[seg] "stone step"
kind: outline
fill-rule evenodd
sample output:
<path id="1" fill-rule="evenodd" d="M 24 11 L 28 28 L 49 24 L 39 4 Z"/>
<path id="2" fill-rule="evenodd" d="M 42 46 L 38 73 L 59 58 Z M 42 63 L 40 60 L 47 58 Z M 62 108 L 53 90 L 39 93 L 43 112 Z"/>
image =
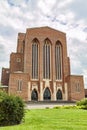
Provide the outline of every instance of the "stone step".
<path id="1" fill-rule="evenodd" d="M 71 104 L 71 103 L 75 104 L 77 102 L 73 101 L 69 101 L 59 100 L 57 101 L 29 101 L 25 103 L 30 104 L 64 104 L 62 103 L 67 104 Z"/>

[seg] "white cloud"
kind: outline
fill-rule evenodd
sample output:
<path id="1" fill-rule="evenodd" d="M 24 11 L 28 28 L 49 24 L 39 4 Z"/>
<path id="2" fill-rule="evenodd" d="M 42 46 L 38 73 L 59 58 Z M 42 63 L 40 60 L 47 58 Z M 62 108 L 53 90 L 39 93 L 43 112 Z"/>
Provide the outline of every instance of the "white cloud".
<path id="1" fill-rule="evenodd" d="M 51 10 L 56 2 L 56 0 L 51 1 L 53 0 L 46 0 L 48 1 L 44 0 L 39 0 L 38 2 L 38 6 L 43 13 L 46 14 L 50 13 L 51 11 Z"/>
<path id="2" fill-rule="evenodd" d="M 85 21 L 86 21 L 87 24 L 87 12 L 86 14 L 87 10 L 87 1 L 85 0 L 77 0 L 75 1 L 76 0 L 72 1 L 71 5 L 70 6 L 71 11 L 73 11 L 74 15 L 75 13 L 76 19 L 76 20 L 80 19 L 78 20 L 83 19 Z"/>
<path id="3" fill-rule="evenodd" d="M 60 0 L 59 7 L 60 8 L 64 8 L 73 1 L 71 0 L 65 0 L 67 1 L 62 0 L 61 2 Z"/>

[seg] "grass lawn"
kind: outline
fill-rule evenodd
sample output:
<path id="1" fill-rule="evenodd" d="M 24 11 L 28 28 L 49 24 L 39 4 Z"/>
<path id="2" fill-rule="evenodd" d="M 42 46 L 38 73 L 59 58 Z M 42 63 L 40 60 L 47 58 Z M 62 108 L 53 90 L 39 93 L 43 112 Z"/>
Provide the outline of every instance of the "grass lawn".
<path id="1" fill-rule="evenodd" d="M 87 110 L 75 109 L 64 109 L 60 108 L 62 109 L 43 109 L 39 110 L 41 109 L 33 110 L 27 110 L 25 117 L 25 119 L 24 123 L 20 124 L 20 125 L 4 127 L 0 127 L 0 130 L 87 130 Z"/>

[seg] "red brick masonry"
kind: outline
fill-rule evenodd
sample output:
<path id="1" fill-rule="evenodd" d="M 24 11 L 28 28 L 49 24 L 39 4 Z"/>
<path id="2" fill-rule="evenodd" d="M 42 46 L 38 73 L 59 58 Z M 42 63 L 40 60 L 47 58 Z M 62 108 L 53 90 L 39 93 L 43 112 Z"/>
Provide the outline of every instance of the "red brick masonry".
<path id="1" fill-rule="evenodd" d="M 10 68 L 8 69 L 3 68 L 2 71 L 2 77 L 1 81 L 2 85 L 7 85 L 8 87 L 8 93 L 10 94 L 14 94 L 20 96 L 25 100 L 27 101 L 31 101 L 32 90 L 33 92 L 34 88 L 37 92 L 39 101 L 43 101 L 44 99 L 43 97 L 45 89 L 48 88 L 49 88 L 51 95 L 51 100 L 55 101 L 58 100 L 56 96 L 59 89 L 61 91 L 62 95 L 62 100 L 64 100 L 69 101 L 67 100 L 73 101 L 80 100 L 85 97 L 84 90 L 84 85 L 83 76 L 78 75 L 71 75 L 70 70 L 70 60 L 68 56 L 67 55 L 67 49 L 66 38 L 66 34 L 60 31 L 53 29 L 49 27 L 41 27 L 39 28 L 28 28 L 26 31 L 26 33 L 20 33 L 18 34 L 17 51 L 16 53 L 11 53 L 10 58 Z M 49 80 L 43 79 L 43 47 L 45 39 L 49 39 L 51 42 L 51 60 L 50 64 L 51 66 L 51 70 L 50 75 L 51 75 Z M 62 80 L 56 80 L 56 76 L 55 75 L 56 71 L 55 64 L 55 45 L 57 41 L 60 41 L 61 42 L 62 50 Z M 38 79 L 32 79 L 32 41 L 37 38 L 39 46 L 38 50 L 39 52 L 38 58 L 39 56 L 38 67 L 39 65 L 38 70 L 39 76 L 38 74 Z"/>

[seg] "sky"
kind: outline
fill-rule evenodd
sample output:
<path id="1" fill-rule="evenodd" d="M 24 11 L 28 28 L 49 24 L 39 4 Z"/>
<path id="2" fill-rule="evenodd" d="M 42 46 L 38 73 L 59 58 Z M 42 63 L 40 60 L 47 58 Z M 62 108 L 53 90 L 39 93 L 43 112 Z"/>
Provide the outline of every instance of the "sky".
<path id="1" fill-rule="evenodd" d="M 85 88 L 87 88 L 87 0 L 0 0 L 0 79 L 1 77 L 1 72 L 2 67 L 9 67 L 10 55 L 11 53 L 16 51 L 17 43 L 17 36 L 19 32 L 21 32 L 25 33 L 27 28 L 38 27 L 44 26 L 48 26 L 66 33 L 67 41 L 67 45 L 68 55 L 70 58 L 71 70 L 71 74 L 79 75 L 83 75 L 84 76 L 84 80 Z"/>

